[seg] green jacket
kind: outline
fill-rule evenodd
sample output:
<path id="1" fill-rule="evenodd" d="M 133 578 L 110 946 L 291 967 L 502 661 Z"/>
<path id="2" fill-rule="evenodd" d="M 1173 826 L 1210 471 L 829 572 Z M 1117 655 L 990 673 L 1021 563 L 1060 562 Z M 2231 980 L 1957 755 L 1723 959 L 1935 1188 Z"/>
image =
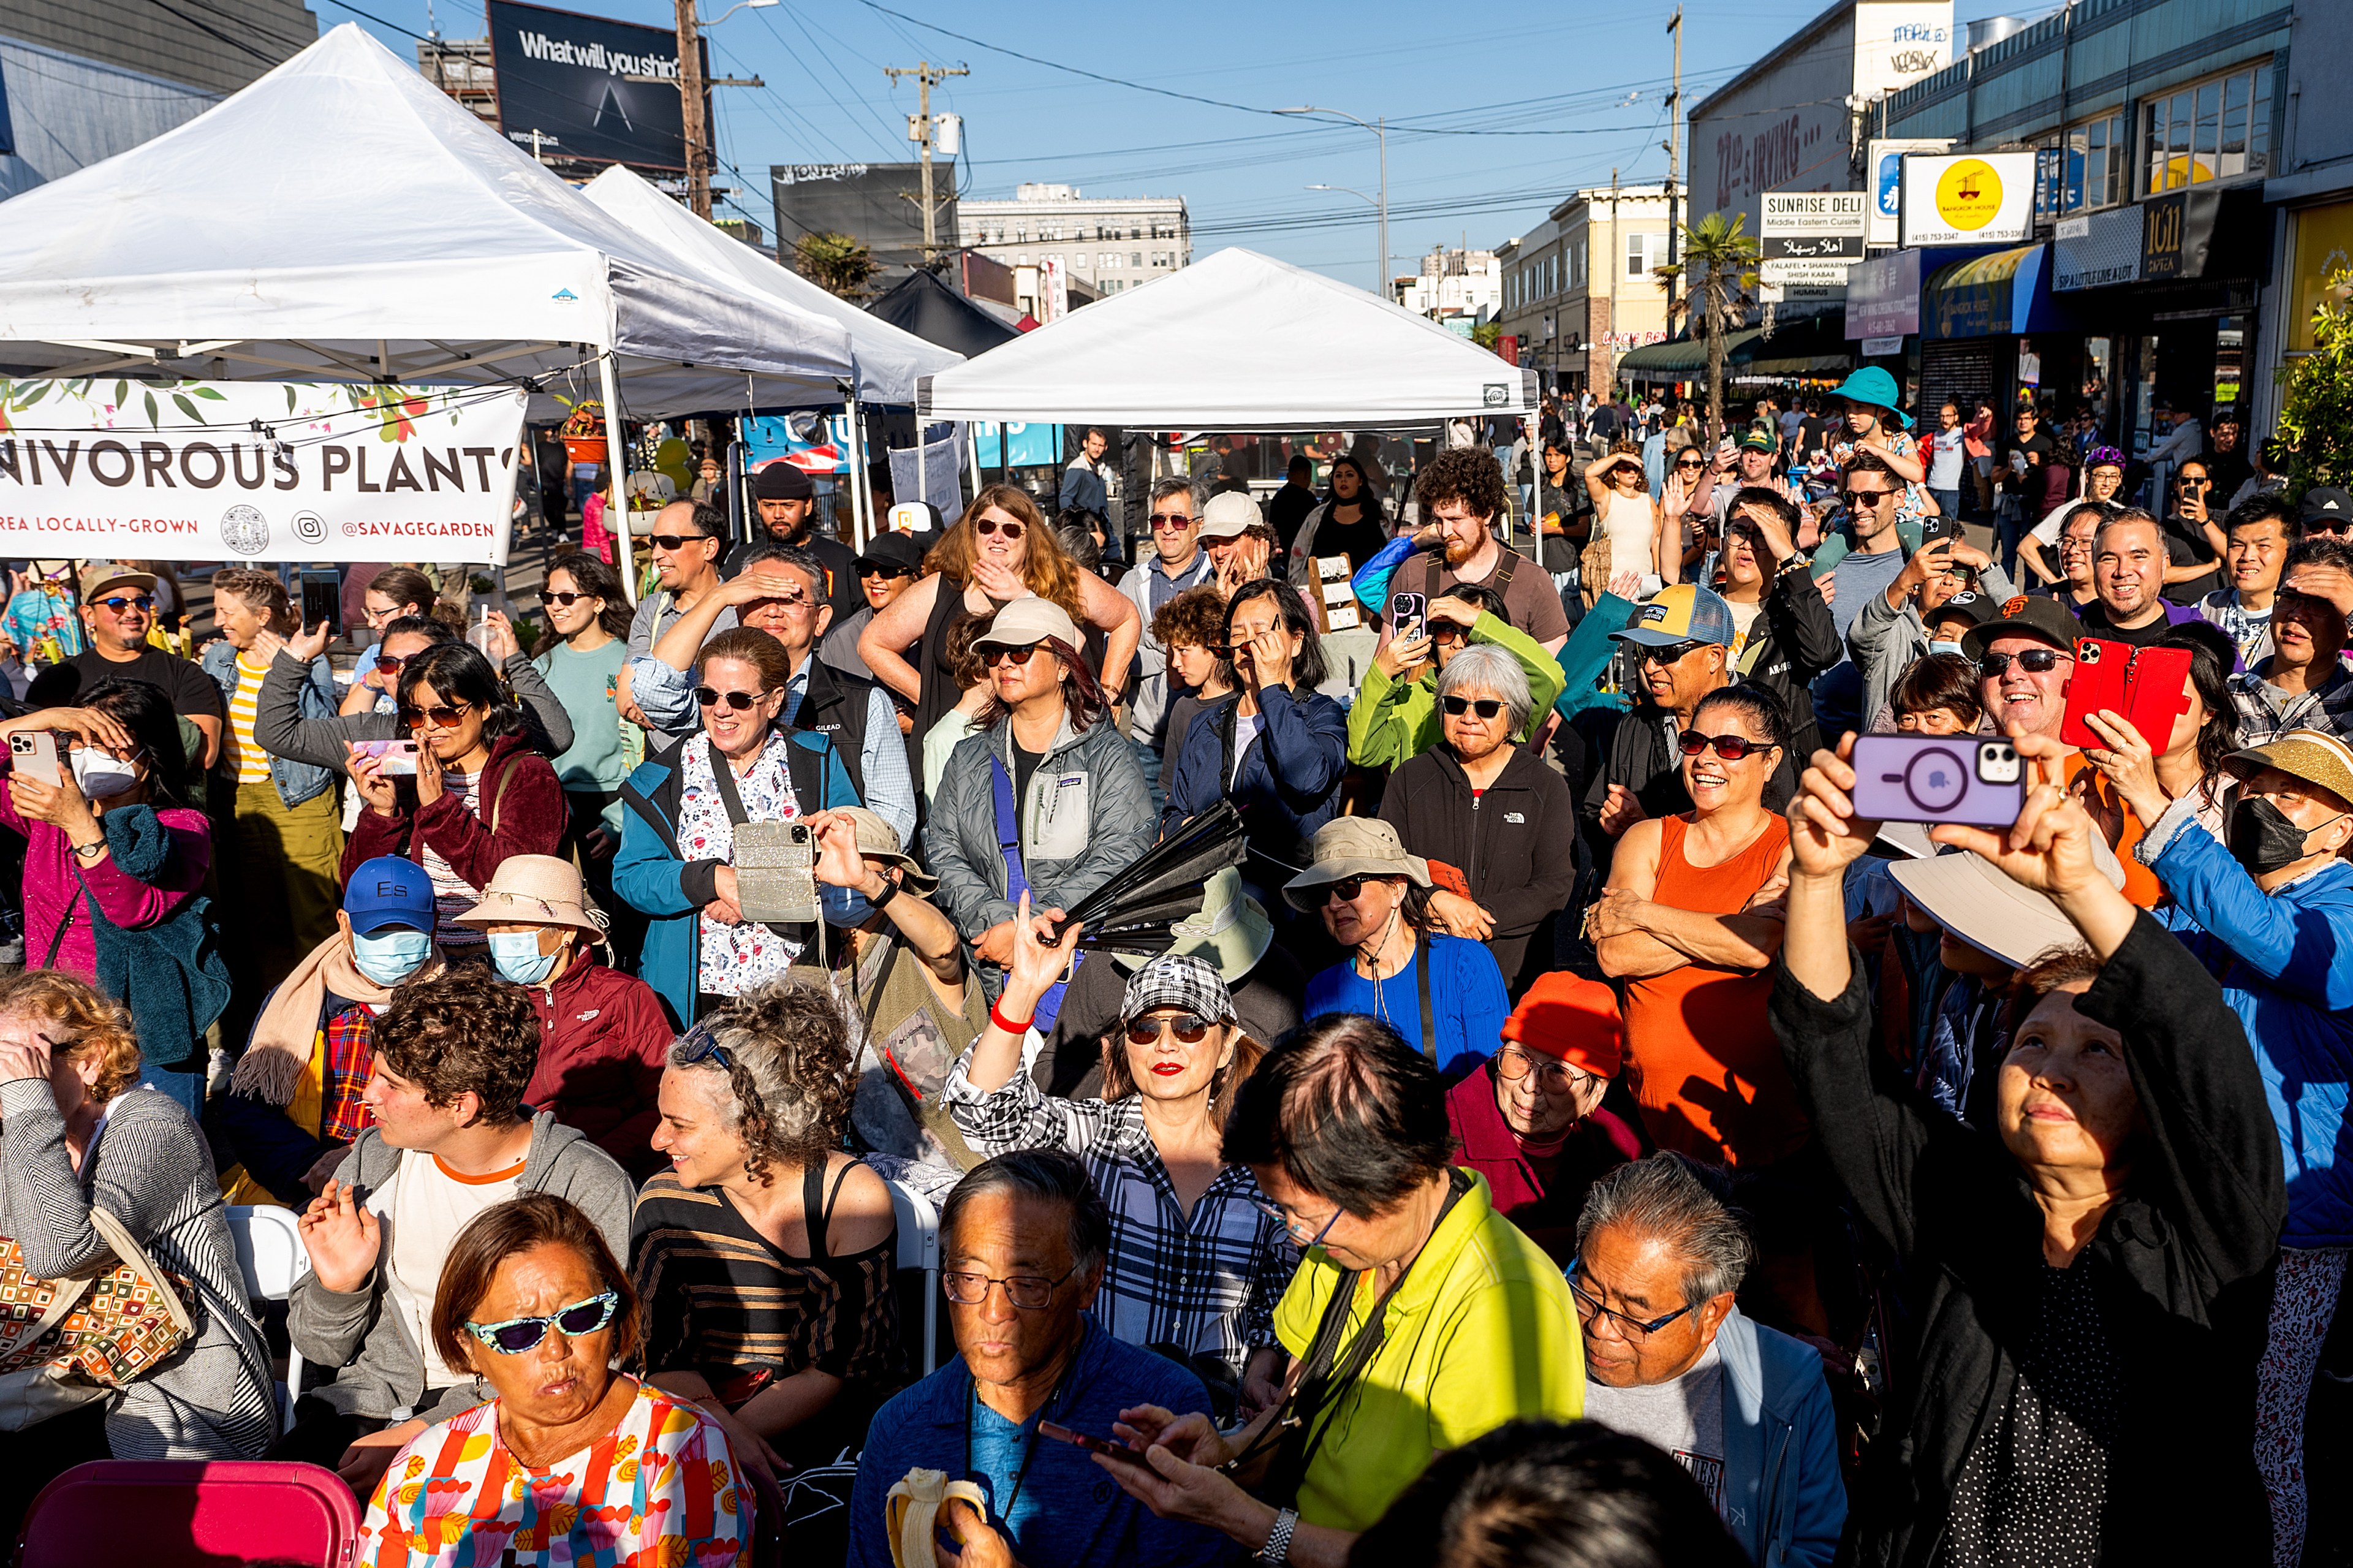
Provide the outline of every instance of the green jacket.
<path id="1" fill-rule="evenodd" d="M 1367 673 L 1348 716 L 1348 761 L 1354 765 L 1397 767 L 1436 744 L 1440 737 L 1436 694 L 1437 672 L 1433 667 L 1410 682 L 1398 682 L 1375 665 Z M 1560 667 L 1539 643 L 1504 620 L 1483 611 L 1471 629 L 1470 642 L 1500 645 L 1514 658 L 1526 674 L 1532 698 L 1528 721 L 1518 739 L 1525 743 L 1562 690 Z"/>

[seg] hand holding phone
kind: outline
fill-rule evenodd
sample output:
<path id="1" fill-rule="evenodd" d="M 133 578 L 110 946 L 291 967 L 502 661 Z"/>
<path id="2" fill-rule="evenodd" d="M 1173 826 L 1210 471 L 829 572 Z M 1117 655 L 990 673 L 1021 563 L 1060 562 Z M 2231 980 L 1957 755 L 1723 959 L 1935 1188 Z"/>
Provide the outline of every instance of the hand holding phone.
<path id="1" fill-rule="evenodd" d="M 1968 734 L 1948 736 L 1871 734 L 1856 737 L 1851 761 L 1857 778 L 1851 795 L 1856 816 L 1868 820 L 2007 826 L 2015 822 L 2025 803 L 2025 767 L 2008 740 Z"/>
<path id="2" fill-rule="evenodd" d="M 2088 637 L 2076 641 L 2074 669 L 2068 679 L 2060 740 L 2064 744 L 2084 750 L 2106 749 L 2108 742 L 2086 723 L 2088 715 L 2105 710 L 2123 715 L 2157 752 L 2170 746 L 2175 721 L 2187 707 L 2192 655 L 2187 648 L 2141 648 Z"/>
<path id="3" fill-rule="evenodd" d="M 370 757 L 375 761 L 377 773 L 385 776 L 415 776 L 417 772 L 417 742 L 411 740 L 375 740 L 352 742 L 349 746 L 354 755 Z"/>
<path id="4" fill-rule="evenodd" d="M 1040 1436 L 1076 1446 L 1088 1452 L 1122 1462 L 1142 1466 L 1147 1464 L 1144 1453 L 1107 1439 L 1082 1433 L 1051 1421 L 1040 1421 L 1038 1430 Z"/>
<path id="5" fill-rule="evenodd" d="M 13 733 L 8 737 L 13 771 L 55 788 L 62 783 L 55 732 L 46 731 L 27 731 Z"/>

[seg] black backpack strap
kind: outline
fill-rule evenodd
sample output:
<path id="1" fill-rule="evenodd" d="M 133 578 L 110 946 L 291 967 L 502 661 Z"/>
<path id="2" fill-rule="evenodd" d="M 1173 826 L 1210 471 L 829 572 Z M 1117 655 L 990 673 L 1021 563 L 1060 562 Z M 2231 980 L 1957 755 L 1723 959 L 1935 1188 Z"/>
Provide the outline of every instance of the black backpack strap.
<path id="1" fill-rule="evenodd" d="M 1417 972 L 1417 988 L 1424 1053 L 1434 1064 L 1437 1060 L 1430 976 L 1431 948 L 1426 938 L 1417 931 L 1414 962 Z"/>

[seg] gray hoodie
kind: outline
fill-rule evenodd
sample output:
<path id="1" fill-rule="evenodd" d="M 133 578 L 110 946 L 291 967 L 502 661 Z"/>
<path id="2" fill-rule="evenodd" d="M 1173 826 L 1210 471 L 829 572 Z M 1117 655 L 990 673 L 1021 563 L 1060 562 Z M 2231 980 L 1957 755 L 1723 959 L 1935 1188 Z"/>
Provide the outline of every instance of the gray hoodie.
<path id="1" fill-rule="evenodd" d="M 429 1407 L 417 1407 L 427 1394 L 422 1353 L 398 1313 L 383 1310 L 385 1278 L 381 1260 L 392 1246 L 396 1214 L 381 1209 L 380 1265 L 359 1289 L 345 1295 L 324 1289 L 315 1273 L 304 1273 L 290 1299 L 289 1332 L 294 1346 L 305 1359 L 337 1371 L 333 1381 L 311 1393 L 343 1413 L 393 1420 L 416 1415 L 430 1421 L 445 1420 L 482 1401 L 467 1384 L 447 1388 Z M 535 1115 L 519 1191 L 553 1193 L 578 1205 L 604 1235 L 617 1258 L 627 1258 L 635 1187 L 619 1165 L 578 1131 L 543 1111 Z M 389 1146 L 373 1127 L 363 1132 L 335 1173 L 335 1180 L 356 1185 L 364 1203 L 389 1186 L 403 1151 Z"/>

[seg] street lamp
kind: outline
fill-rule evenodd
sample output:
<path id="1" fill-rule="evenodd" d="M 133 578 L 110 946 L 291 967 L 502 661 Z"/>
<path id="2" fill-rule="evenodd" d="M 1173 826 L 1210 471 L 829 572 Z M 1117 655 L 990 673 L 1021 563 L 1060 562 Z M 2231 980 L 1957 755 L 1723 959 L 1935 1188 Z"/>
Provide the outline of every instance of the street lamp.
<path id="1" fill-rule="evenodd" d="M 703 27 L 715 26 L 723 23 L 738 11 L 747 8 L 766 8 L 778 5 L 781 0 L 738 0 L 737 4 L 713 20 L 702 22 L 699 25 Z"/>
<path id="2" fill-rule="evenodd" d="M 1300 116 L 1320 114 L 1335 116 L 1373 132 L 1379 141 L 1379 196 L 1377 201 L 1379 260 L 1377 269 L 1376 292 L 1388 298 L 1388 269 L 1390 258 L 1387 212 L 1386 142 L 1385 116 L 1369 122 L 1347 112 L 1317 106 L 1298 106 L 1274 110 L 1278 114 Z"/>
<path id="3" fill-rule="evenodd" d="M 1354 195 L 1379 210 L 1381 204 L 1374 197 L 1354 188 L 1325 184 L 1317 184 L 1305 186 L 1307 190 L 1339 192 Z M 1377 276 L 1377 286 L 1383 299 L 1388 298 L 1386 277 Z M 1377 269 L 1377 273 L 1386 273 L 1386 263 L 1385 258 Z"/>

